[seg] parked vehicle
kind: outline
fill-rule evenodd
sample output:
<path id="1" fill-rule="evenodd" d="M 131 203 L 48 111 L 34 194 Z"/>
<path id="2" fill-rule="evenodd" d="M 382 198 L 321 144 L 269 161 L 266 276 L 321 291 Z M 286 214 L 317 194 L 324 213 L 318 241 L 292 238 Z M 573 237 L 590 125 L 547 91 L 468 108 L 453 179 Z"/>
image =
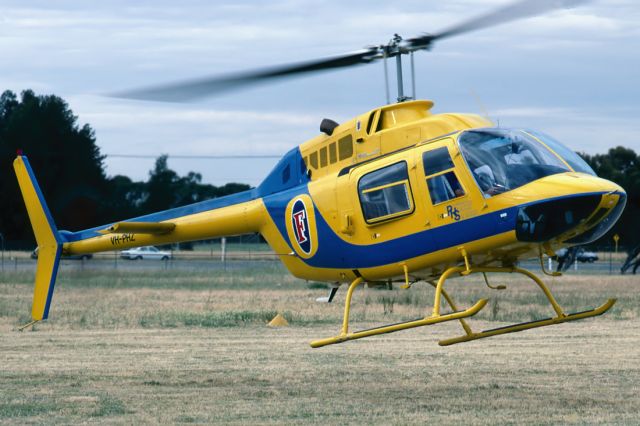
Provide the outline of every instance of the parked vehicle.
<path id="1" fill-rule="evenodd" d="M 126 250 L 120 252 L 121 257 L 125 259 L 135 260 L 142 259 L 150 259 L 167 260 L 171 258 L 171 252 L 162 251 L 152 246 L 146 246 L 144 247 L 139 247 Z"/>
<path id="2" fill-rule="evenodd" d="M 82 254 L 80 255 L 62 255 L 62 259 L 77 260 L 88 260 L 93 258 L 93 254 Z M 37 259 L 38 257 L 38 247 L 36 247 L 31 253 L 30 257 L 33 259 Z"/>
<path id="3" fill-rule="evenodd" d="M 585 250 L 584 248 L 578 248 L 576 254 L 576 260 L 582 263 L 592 263 L 598 260 L 599 258 L 597 254 L 593 252 Z M 556 256 L 553 256 L 556 260 L 565 256 L 567 252 L 567 249 L 563 248 L 556 251 Z"/>
<path id="4" fill-rule="evenodd" d="M 592 263 L 598 260 L 599 259 L 596 253 L 589 251 L 583 250 L 578 252 L 576 257 L 579 262 L 588 263 Z"/>

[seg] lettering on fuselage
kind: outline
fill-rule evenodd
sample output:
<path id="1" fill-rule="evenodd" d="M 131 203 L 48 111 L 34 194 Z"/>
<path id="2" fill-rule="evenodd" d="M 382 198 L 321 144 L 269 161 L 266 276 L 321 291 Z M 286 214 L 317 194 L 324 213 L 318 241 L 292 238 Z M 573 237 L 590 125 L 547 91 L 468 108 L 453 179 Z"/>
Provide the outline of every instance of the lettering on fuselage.
<path id="1" fill-rule="evenodd" d="M 319 240 L 316 225 L 314 205 L 310 195 L 304 194 L 294 198 L 288 203 L 285 214 L 285 223 L 290 243 L 292 248 L 298 256 L 305 259 L 313 257 L 318 249 Z"/>
<path id="2" fill-rule="evenodd" d="M 452 218 L 456 221 L 458 221 L 462 218 L 461 217 L 459 209 L 450 205 L 448 206 L 447 207 L 447 216 L 451 217 Z"/>
<path id="3" fill-rule="evenodd" d="M 312 244 L 310 235 L 308 218 L 305 204 L 302 199 L 298 199 L 293 203 L 291 218 L 295 238 L 302 251 L 306 254 L 310 254 L 311 252 Z"/>
<path id="4" fill-rule="evenodd" d="M 131 242 L 135 242 L 135 234 L 129 233 L 125 234 L 118 234 L 110 237 L 111 244 L 115 246 L 125 244 Z"/>

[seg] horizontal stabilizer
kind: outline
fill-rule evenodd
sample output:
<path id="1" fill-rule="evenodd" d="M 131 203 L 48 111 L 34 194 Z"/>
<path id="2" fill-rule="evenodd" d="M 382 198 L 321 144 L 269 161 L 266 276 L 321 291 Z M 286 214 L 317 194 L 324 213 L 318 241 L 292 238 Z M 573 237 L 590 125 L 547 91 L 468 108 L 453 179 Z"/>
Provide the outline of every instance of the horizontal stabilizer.
<path id="1" fill-rule="evenodd" d="M 167 222 L 119 222 L 106 229 L 103 233 L 133 233 L 157 235 L 169 233 L 175 229 L 176 225 L 175 223 Z"/>

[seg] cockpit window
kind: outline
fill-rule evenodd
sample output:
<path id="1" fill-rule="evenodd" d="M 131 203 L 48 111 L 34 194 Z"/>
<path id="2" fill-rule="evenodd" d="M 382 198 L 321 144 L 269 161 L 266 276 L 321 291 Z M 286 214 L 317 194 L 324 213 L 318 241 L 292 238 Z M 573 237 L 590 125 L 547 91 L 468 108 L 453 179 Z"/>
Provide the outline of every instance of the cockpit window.
<path id="1" fill-rule="evenodd" d="M 580 172 L 596 176 L 596 174 L 590 166 L 576 153 L 558 141 L 547 135 L 541 132 L 529 130 L 526 130 L 526 132 L 541 141 L 566 161 L 576 172 Z"/>
<path id="2" fill-rule="evenodd" d="M 557 156 L 536 139 L 522 131 L 502 129 L 477 129 L 463 132 L 458 139 L 461 151 L 475 179 L 487 198 L 519 187 L 537 179 L 547 176 L 564 172 L 571 171 Z"/>

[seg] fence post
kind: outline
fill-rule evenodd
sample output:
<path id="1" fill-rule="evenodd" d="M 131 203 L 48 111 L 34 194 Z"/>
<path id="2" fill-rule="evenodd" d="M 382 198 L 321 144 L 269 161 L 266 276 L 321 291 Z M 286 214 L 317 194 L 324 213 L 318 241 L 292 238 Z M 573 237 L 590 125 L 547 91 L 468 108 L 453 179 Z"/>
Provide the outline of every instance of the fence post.
<path id="1" fill-rule="evenodd" d="M 609 247 L 609 275 L 612 275 L 612 248 L 610 244 Z"/>
<path id="2" fill-rule="evenodd" d="M 222 237 L 221 240 L 221 259 L 223 266 L 223 270 L 226 271 L 226 237 Z"/>

